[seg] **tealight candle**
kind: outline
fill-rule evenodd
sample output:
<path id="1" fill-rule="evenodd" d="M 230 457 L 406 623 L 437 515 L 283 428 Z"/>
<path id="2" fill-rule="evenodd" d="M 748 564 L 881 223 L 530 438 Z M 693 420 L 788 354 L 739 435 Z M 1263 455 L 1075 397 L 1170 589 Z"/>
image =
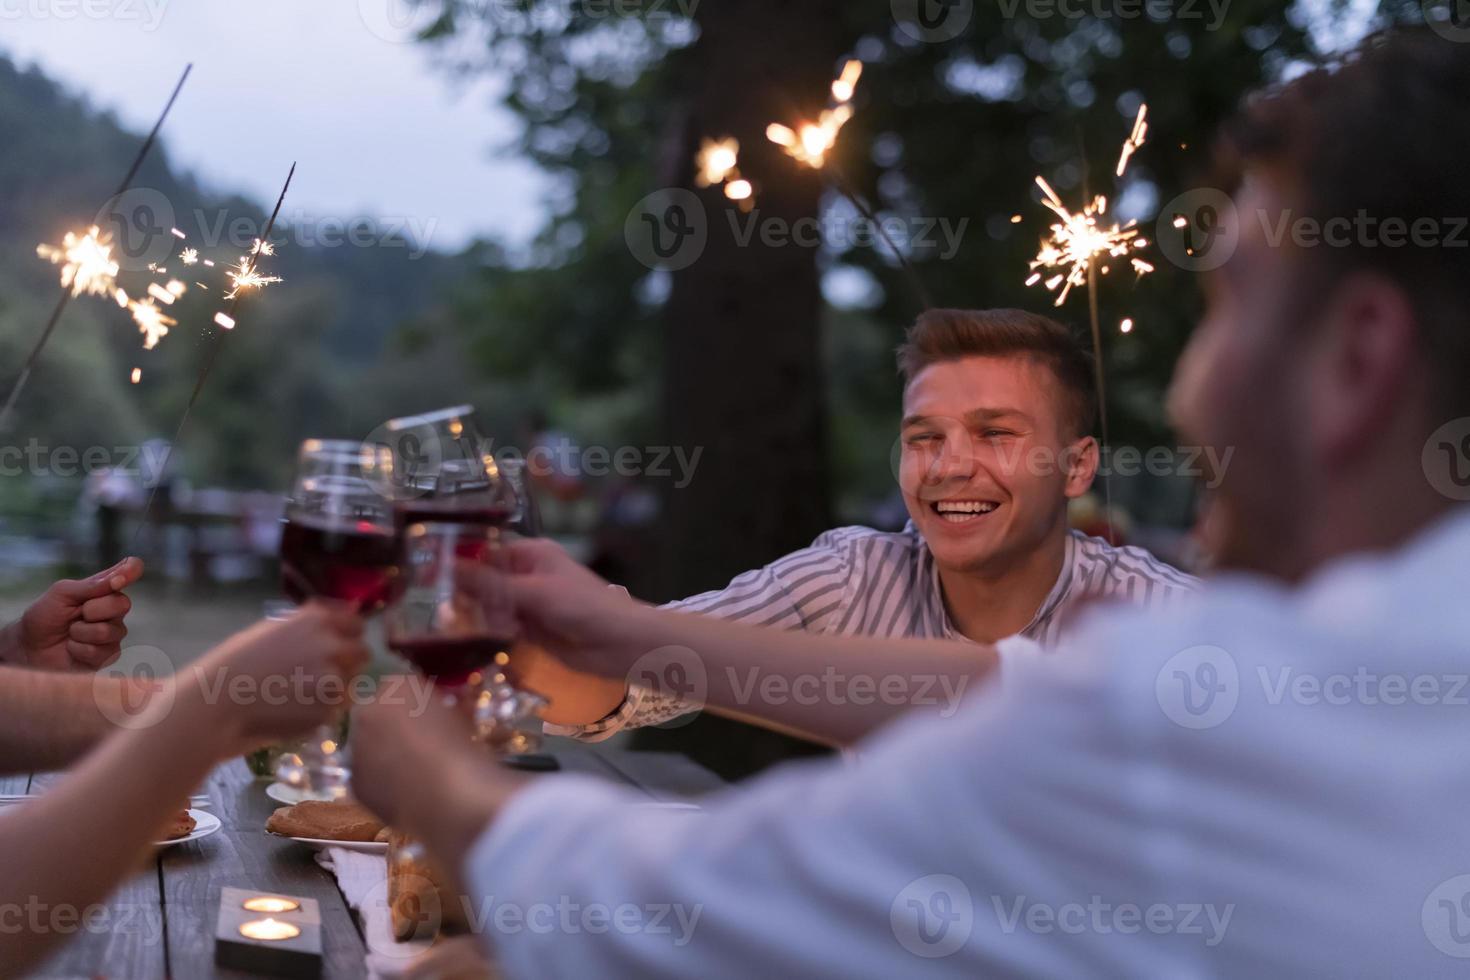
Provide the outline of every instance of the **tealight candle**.
<path id="1" fill-rule="evenodd" d="M 241 925 L 238 930 L 243 937 L 259 941 L 281 941 L 295 938 L 301 934 L 301 929 L 291 923 L 283 922 L 270 918 L 260 920 L 252 920 Z"/>
<path id="2" fill-rule="evenodd" d="M 249 911 L 267 913 L 278 913 L 296 911 L 300 909 L 300 904 L 293 900 L 279 897 L 265 896 L 260 896 L 249 899 L 242 903 L 242 907 Z"/>

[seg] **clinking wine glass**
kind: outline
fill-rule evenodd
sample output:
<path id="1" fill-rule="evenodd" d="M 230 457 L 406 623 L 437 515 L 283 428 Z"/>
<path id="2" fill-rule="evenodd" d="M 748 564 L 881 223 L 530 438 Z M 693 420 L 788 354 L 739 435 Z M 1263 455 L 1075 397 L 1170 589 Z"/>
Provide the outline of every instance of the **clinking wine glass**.
<path id="1" fill-rule="evenodd" d="M 457 561 L 499 561 L 508 527 L 525 520 L 527 500 L 490 452 L 470 406 L 459 406 L 389 421 L 384 428 L 386 448 L 392 457 L 396 523 L 403 552 L 403 566 L 411 584 L 400 609 L 389 616 L 390 645 L 430 676 L 464 676 L 455 686 L 464 695 L 472 680 L 477 737 L 505 755 L 523 753 L 536 748 L 536 738 L 529 723 L 545 700 L 516 686 L 509 673 L 513 618 L 508 607 L 488 612 L 489 621 L 476 627 L 459 604 L 467 600 L 456 596 L 446 547 Z M 491 633 L 473 641 L 469 635 L 481 627 Z"/>
<path id="2" fill-rule="evenodd" d="M 292 494 L 286 509 L 280 549 L 283 591 L 297 604 L 316 597 L 348 603 L 367 615 L 382 610 L 395 599 L 400 583 L 399 555 L 391 504 L 375 486 L 390 459 L 378 449 L 351 442 L 310 439 L 301 444 Z M 338 725 L 323 725 L 297 754 L 284 755 L 277 767 L 276 779 L 313 797 L 335 799 L 346 795 L 351 774 Z"/>

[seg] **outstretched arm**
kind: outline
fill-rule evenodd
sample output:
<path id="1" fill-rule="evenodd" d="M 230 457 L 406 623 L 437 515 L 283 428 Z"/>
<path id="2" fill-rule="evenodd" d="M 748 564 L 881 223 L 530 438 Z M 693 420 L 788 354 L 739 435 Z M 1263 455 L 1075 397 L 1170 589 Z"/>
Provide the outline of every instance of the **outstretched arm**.
<path id="1" fill-rule="evenodd" d="M 99 675 L 79 675 L 0 666 L 0 775 L 66 768 L 91 750 L 116 727 L 113 719 L 139 716 L 152 692 L 152 685 Z"/>
<path id="2" fill-rule="evenodd" d="M 538 540 L 519 542 L 512 548 L 508 571 L 474 565 L 464 569 L 465 587 L 488 598 L 502 589 L 510 594 L 528 639 L 552 652 L 578 670 L 603 677 L 626 679 L 661 692 L 701 701 L 720 713 L 833 745 L 849 745 L 910 710 L 952 715 L 968 690 L 997 666 L 996 648 L 948 641 L 826 636 L 748 626 L 704 616 L 653 609 L 608 591 L 602 582 L 553 543 Z"/>
<path id="3" fill-rule="evenodd" d="M 316 698 L 282 700 L 264 693 L 299 670 L 310 680 L 327 676 L 350 677 L 368 656 L 361 642 L 361 622 L 355 615 L 310 606 L 288 621 L 261 624 L 230 639 L 202 660 L 161 685 L 143 714 L 112 736 L 63 781 L 38 800 L 0 810 L 0 854 L 5 854 L 5 873 L 0 878 L 0 908 L 42 907 L 74 910 L 73 922 L 137 867 L 173 814 L 219 761 L 273 739 L 302 734 L 330 715 L 335 706 Z M 0 930 L 0 976 L 20 975 L 66 937 L 64 933 Z"/>

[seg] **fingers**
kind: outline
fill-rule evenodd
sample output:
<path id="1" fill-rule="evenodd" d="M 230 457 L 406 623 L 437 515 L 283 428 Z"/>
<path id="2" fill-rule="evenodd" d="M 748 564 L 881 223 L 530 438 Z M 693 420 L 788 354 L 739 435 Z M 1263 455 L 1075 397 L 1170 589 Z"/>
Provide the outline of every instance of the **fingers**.
<path id="1" fill-rule="evenodd" d="M 122 590 L 139 579 L 143 573 L 144 565 L 140 558 L 128 557 L 112 567 L 81 580 L 60 580 L 51 587 L 64 597 L 79 603 Z"/>
<path id="2" fill-rule="evenodd" d="M 74 622 L 68 629 L 68 638 L 79 643 L 97 646 L 117 646 L 129 631 L 123 623 L 115 621 L 106 622 Z"/>
<path id="3" fill-rule="evenodd" d="M 130 612 L 132 603 L 127 595 L 120 593 L 112 593 L 88 600 L 81 605 L 82 620 L 89 623 L 100 623 L 122 619 Z"/>
<path id="4" fill-rule="evenodd" d="M 317 621 L 322 625 L 344 637 L 357 638 L 362 636 L 365 628 L 365 621 L 358 611 L 353 607 L 341 604 L 313 600 L 303 606 L 296 618 L 304 616 Z"/>
<path id="5" fill-rule="evenodd" d="M 523 573 L 552 570 L 561 565 L 569 564 L 576 565 L 575 560 L 558 544 L 546 538 L 524 538 L 510 542 L 505 548 L 509 569 L 514 572 Z"/>
<path id="6" fill-rule="evenodd" d="M 120 657 L 121 649 L 118 644 L 104 645 L 96 645 L 69 639 L 66 645 L 68 655 L 75 664 L 93 670 L 101 669 Z"/>

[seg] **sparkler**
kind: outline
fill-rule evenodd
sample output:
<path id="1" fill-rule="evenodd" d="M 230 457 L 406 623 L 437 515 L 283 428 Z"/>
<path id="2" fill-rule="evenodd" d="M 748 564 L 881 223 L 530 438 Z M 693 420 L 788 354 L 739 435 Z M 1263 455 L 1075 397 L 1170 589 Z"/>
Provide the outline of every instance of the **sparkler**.
<path id="1" fill-rule="evenodd" d="M 0 427 L 3 427 L 26 384 L 41 353 L 49 341 L 69 301 L 77 292 L 78 274 L 88 267 L 84 266 L 74 271 L 70 281 L 66 277 L 66 266 L 63 266 L 62 293 L 39 338 L 25 361 L 0 410 Z M 192 65 L 187 65 L 161 113 L 110 200 L 115 199 L 127 191 L 156 139 L 192 69 Z M 116 275 L 116 267 L 112 266 L 112 272 L 105 277 L 109 280 L 107 288 L 100 291 L 104 295 L 112 291 L 111 277 Z M 96 236 L 94 228 L 90 235 L 99 251 L 103 244 Z M 101 280 L 95 276 L 82 288 L 90 290 L 92 284 Z"/>
<path id="2" fill-rule="evenodd" d="M 262 254 L 274 254 L 261 247 L 252 250 L 252 255 L 242 258 L 235 291 L 225 297 L 231 301 L 227 310 L 216 312 L 213 322 L 222 328 L 211 346 L 173 436 L 169 443 L 157 473 L 161 475 L 165 471 L 174 449 L 185 431 L 189 418 L 216 361 L 225 336 L 235 325 L 242 280 L 249 280 L 257 276 L 256 263 Z M 293 178 L 296 166 L 293 162 L 261 239 L 257 240 L 257 245 L 268 242 Z M 138 536 L 148 523 L 159 484 L 155 483 L 146 501 L 132 540 L 136 542 Z M 258 284 L 282 281 L 274 277 L 263 277 Z"/>
<path id="3" fill-rule="evenodd" d="M 1059 291 L 1054 306 L 1062 307 L 1074 286 L 1087 286 L 1102 443 L 1105 448 L 1109 443 L 1106 393 L 1096 280 L 1099 271 L 1108 274 L 1111 259 L 1126 259 L 1139 278 L 1155 269 L 1153 265 L 1135 254 L 1149 245 L 1134 222 L 1105 224 L 1108 202 L 1106 197 L 1098 194 L 1078 212 L 1070 211 L 1042 176 L 1034 178 L 1044 197 L 1041 203 L 1056 215 L 1060 221 L 1050 226 L 1050 236 L 1042 240 L 1036 257 L 1030 264 L 1031 273 L 1025 285 L 1043 284 L 1048 291 Z M 1120 179 L 1124 175 L 1133 156 L 1146 142 L 1149 127 L 1146 103 L 1140 106 L 1132 131 L 1123 145 L 1114 174 Z M 1107 473 L 1103 475 L 1110 534 L 1113 534 L 1110 486 Z M 1133 318 L 1125 318 L 1119 326 L 1122 333 L 1130 333 L 1134 328 Z"/>
<path id="4" fill-rule="evenodd" d="M 261 275 L 255 268 L 255 260 L 250 257 L 241 257 L 238 268 L 225 271 L 231 282 L 232 290 L 225 295 L 225 299 L 233 300 L 243 291 L 251 289 L 260 289 L 267 285 L 284 281 L 278 277 Z M 252 255 L 274 255 L 274 250 L 272 246 L 267 245 L 262 248 L 252 249 Z"/>
<path id="5" fill-rule="evenodd" d="M 116 288 L 115 278 L 120 268 L 118 263 L 111 258 L 110 236 L 101 236 L 99 227 L 93 225 L 84 236 L 79 237 L 71 232 L 67 232 L 60 247 L 42 244 L 37 246 L 37 255 L 53 264 L 61 264 L 61 287 L 70 290 L 70 298 L 85 294 L 106 296 Z"/>
<path id="6" fill-rule="evenodd" d="M 842 129 L 853 116 L 854 111 L 851 102 L 863 70 L 863 62 L 850 58 L 830 87 L 831 104 L 819 114 L 817 121 L 804 123 L 795 128 L 778 123 L 771 123 L 766 130 L 767 140 L 779 146 L 798 163 L 829 175 L 839 191 L 875 229 L 895 258 L 914 292 L 922 308 L 927 309 L 933 306 L 929 293 L 912 264 L 892 239 L 874 211 L 855 190 L 830 157 Z"/>

